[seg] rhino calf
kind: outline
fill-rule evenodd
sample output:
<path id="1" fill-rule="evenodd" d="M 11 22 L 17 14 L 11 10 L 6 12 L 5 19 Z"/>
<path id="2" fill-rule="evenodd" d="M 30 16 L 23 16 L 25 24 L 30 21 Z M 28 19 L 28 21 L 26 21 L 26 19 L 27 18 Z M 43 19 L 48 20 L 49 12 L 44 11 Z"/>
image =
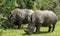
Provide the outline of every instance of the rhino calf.
<path id="1" fill-rule="evenodd" d="M 36 28 L 36 29 L 35 33 L 39 33 L 40 32 L 39 28 L 40 30 L 40 27 L 49 27 L 49 30 L 48 31 L 49 33 L 52 27 L 52 32 L 53 32 L 58 18 L 56 14 L 52 11 L 48 10 L 42 10 L 44 11 L 38 10 L 36 10 L 32 15 L 32 19 L 30 23 L 29 22 L 28 26 L 24 31 L 29 34 L 32 34 L 35 26 Z M 51 25 L 52 25 L 52 26 L 51 27 Z"/>
<path id="2" fill-rule="evenodd" d="M 32 15 L 33 11 L 34 10 L 28 9 L 21 9 L 17 8 L 13 10 L 12 10 L 10 14 L 8 15 L 8 19 L 5 24 L 3 24 L 1 25 L 6 28 L 9 27 L 7 28 L 12 27 L 15 25 L 19 27 L 17 28 L 20 28 L 22 24 L 26 24 L 29 23 L 31 15 Z M 8 21 L 8 22 L 7 23 L 7 21 Z"/>

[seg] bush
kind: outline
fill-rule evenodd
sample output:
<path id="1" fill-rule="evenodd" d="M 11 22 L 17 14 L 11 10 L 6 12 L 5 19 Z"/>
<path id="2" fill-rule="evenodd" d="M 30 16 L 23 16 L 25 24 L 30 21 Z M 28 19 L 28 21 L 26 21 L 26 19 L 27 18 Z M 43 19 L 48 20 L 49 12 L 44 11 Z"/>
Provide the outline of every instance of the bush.
<path id="1" fill-rule="evenodd" d="M 59 3 L 60 1 L 59 0 L 0 0 L 0 15 L 2 16 L 0 17 L 1 23 L 3 20 L 1 20 L 1 19 L 4 19 L 5 20 L 5 18 L 4 17 L 6 17 L 11 11 L 12 10 L 18 7 L 19 8 L 22 9 L 22 8 L 25 9 L 26 8 L 27 9 L 37 10 L 38 8 L 39 10 L 46 10 L 47 8 L 48 10 L 54 10 L 56 14 L 57 13 L 58 14 L 58 17 L 60 15 L 59 12 L 60 12 L 60 9 L 59 9 L 60 5 L 59 5 L 60 3 Z M 1 18 L 1 17 L 3 17 L 3 18 Z M 58 2 L 59 1 L 59 2 Z M 58 6 L 59 6 L 59 7 Z M 2 15 L 1 14 L 2 14 Z"/>

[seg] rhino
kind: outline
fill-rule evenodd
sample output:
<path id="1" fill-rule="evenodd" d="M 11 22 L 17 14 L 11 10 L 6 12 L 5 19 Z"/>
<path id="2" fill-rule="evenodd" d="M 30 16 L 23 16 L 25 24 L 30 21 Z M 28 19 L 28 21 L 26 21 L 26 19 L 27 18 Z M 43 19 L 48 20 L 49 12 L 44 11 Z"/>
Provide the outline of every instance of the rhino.
<path id="1" fill-rule="evenodd" d="M 58 17 L 53 11 L 49 10 L 42 10 L 44 11 L 40 10 L 36 10 L 33 14 L 32 13 L 31 20 L 27 27 L 24 31 L 28 34 L 32 34 L 34 31 L 35 26 L 36 28 L 35 32 L 36 34 L 40 32 L 40 27 L 48 27 L 49 28 L 48 31 L 49 33 L 51 30 L 53 32 L 58 19 Z M 51 29 L 52 27 L 52 30 Z"/>
<path id="2" fill-rule="evenodd" d="M 28 22 L 32 20 L 30 19 L 32 14 L 33 12 L 34 14 L 34 11 L 30 9 L 21 9 L 17 8 L 13 10 L 12 10 L 8 16 L 7 18 L 9 19 L 5 22 L 6 23 L 1 25 L 5 28 L 9 28 L 14 26 L 18 26 L 18 30 L 20 28 L 22 24 L 25 24 L 30 23 Z"/>

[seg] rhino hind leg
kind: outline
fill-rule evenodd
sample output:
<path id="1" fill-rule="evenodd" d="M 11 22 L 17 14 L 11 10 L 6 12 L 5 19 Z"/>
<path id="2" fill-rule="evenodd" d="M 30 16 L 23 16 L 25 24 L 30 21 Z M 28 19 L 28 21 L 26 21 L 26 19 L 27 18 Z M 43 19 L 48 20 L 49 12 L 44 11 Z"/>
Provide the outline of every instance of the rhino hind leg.
<path id="1" fill-rule="evenodd" d="M 51 26 L 49 26 L 48 32 L 52 31 L 51 30 Z"/>
<path id="2" fill-rule="evenodd" d="M 53 32 L 55 28 L 56 22 L 57 22 L 56 20 L 53 24 L 52 31 Z"/>
<path id="3" fill-rule="evenodd" d="M 55 28 L 55 24 L 53 24 L 52 31 L 53 32 Z"/>

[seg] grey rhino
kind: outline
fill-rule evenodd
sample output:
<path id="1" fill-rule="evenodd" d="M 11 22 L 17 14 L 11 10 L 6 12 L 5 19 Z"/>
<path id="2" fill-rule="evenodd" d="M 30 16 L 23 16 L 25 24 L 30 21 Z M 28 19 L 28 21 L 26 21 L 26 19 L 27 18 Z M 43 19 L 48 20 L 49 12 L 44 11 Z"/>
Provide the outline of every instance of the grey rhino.
<path id="1" fill-rule="evenodd" d="M 40 27 L 49 27 L 48 33 L 49 32 L 51 31 L 51 27 L 52 29 L 52 33 L 54 30 L 55 26 L 58 19 L 57 15 L 52 11 L 48 10 L 42 10 L 44 11 L 40 10 L 36 10 L 32 15 L 32 19 L 30 23 L 29 22 L 28 26 L 24 31 L 29 34 L 32 34 L 34 30 L 34 27 L 36 27 L 36 29 L 35 33 L 39 33 L 40 32 L 39 28 L 40 30 Z"/>
<path id="2" fill-rule="evenodd" d="M 6 24 L 2 24 L 3 27 L 8 28 L 15 26 L 14 25 L 18 26 L 18 30 L 20 28 L 22 24 L 23 24 L 30 23 L 28 22 L 32 19 L 30 19 L 33 12 L 34 14 L 33 10 L 29 9 L 21 9 L 17 8 L 13 10 L 12 10 L 10 14 L 8 16 L 8 20 L 4 23 Z"/>

